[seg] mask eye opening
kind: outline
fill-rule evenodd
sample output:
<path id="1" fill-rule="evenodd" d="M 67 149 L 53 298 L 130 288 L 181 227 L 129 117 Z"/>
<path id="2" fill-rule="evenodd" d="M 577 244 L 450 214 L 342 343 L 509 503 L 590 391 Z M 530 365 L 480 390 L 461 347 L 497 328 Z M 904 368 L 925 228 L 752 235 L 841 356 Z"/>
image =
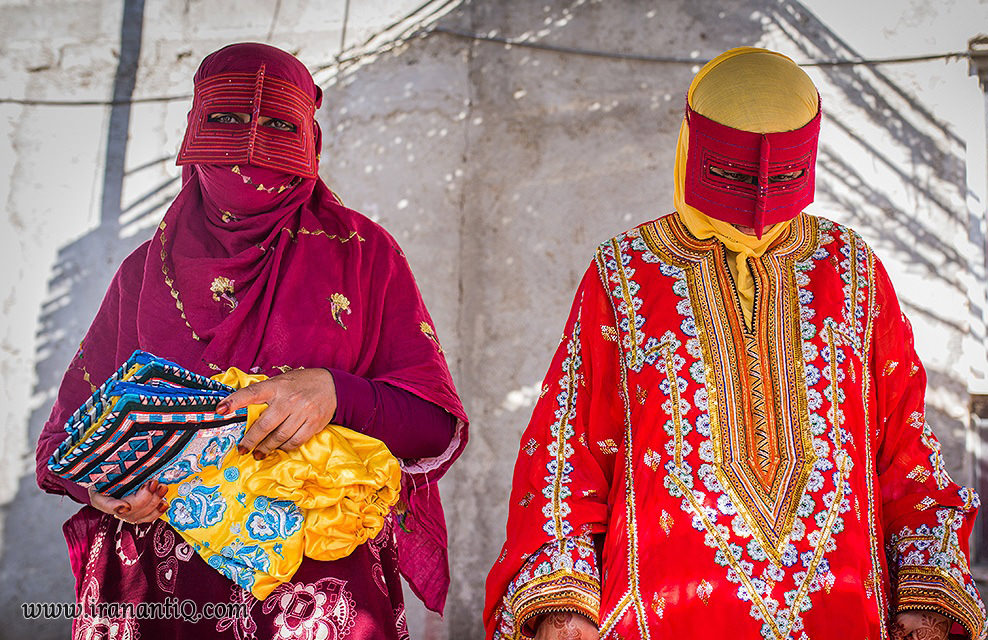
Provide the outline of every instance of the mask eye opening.
<path id="1" fill-rule="evenodd" d="M 262 115 L 259 119 L 259 125 L 277 131 L 289 133 L 294 133 L 298 131 L 298 126 L 290 121 L 284 119 L 271 116 L 266 116 Z"/>
<path id="2" fill-rule="evenodd" d="M 756 176 L 744 172 L 726 168 L 715 165 L 709 165 L 709 169 L 710 174 L 729 181 L 742 183 L 751 185 L 756 184 L 757 180 Z"/>
<path id="3" fill-rule="evenodd" d="M 792 171 L 779 173 L 769 176 L 768 180 L 770 184 L 782 184 L 794 181 L 803 177 L 806 173 L 805 168 Z"/>
<path id="4" fill-rule="evenodd" d="M 249 113 L 232 110 L 212 110 L 207 114 L 206 121 L 207 123 L 223 125 L 244 125 L 249 124 L 251 117 Z"/>

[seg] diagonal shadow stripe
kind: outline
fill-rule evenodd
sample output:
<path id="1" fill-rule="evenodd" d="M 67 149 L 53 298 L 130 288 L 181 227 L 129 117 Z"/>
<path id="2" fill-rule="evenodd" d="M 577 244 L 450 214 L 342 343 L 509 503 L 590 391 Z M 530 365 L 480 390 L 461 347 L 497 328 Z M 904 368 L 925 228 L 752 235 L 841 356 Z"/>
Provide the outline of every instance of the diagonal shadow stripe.
<path id="1" fill-rule="evenodd" d="M 100 213 L 100 226 L 118 227 L 120 223 L 122 191 L 125 174 L 125 162 L 131 112 L 130 101 L 133 97 L 140 57 L 143 30 L 144 0 L 125 0 L 120 30 L 120 53 L 113 86 L 113 105 L 111 109 L 107 136 Z"/>

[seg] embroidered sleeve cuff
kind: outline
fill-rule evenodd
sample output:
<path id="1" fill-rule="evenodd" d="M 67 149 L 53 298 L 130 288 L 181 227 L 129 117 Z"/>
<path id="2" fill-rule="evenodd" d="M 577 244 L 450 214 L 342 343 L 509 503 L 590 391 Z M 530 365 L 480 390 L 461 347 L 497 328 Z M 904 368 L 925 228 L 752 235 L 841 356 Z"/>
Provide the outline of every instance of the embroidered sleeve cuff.
<path id="1" fill-rule="evenodd" d="M 566 538 L 545 545 L 529 558 L 507 590 L 500 615 L 500 630 L 494 637 L 532 638 L 536 630 L 531 625 L 539 616 L 560 611 L 579 613 L 598 624 L 601 591 L 597 559 L 592 537 L 587 535 Z"/>
<path id="2" fill-rule="evenodd" d="M 937 567 L 902 567 L 898 572 L 896 613 L 912 610 L 931 610 L 942 614 L 963 627 L 970 638 L 981 638 L 985 631 L 985 614 L 979 599 L 972 594 L 960 583 Z"/>
<path id="3" fill-rule="evenodd" d="M 542 616 L 555 612 L 570 612 L 582 614 L 598 625 L 600 598 L 600 587 L 599 582 L 588 580 L 586 575 L 568 570 L 560 570 L 534 580 L 516 593 L 516 598 L 512 603 L 515 613 L 515 618 L 520 637 L 534 637 L 537 630 L 534 625 Z"/>

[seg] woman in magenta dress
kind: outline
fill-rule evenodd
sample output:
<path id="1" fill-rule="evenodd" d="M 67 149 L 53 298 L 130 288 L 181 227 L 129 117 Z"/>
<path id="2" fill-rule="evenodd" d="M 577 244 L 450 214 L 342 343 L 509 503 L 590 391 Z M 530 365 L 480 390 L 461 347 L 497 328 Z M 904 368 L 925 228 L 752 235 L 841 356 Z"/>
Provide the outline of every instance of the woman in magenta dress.
<path id="1" fill-rule="evenodd" d="M 314 115 L 323 94 L 303 65 L 290 54 L 263 44 L 236 44 L 207 56 L 195 77 L 195 96 L 178 162 L 183 168 L 183 188 L 153 236 L 125 259 L 113 279 L 97 315 L 67 371 L 37 449 L 38 485 L 47 492 L 68 495 L 85 506 L 63 525 L 79 599 L 89 609 L 73 623 L 74 639 L 220 638 L 252 639 L 407 638 L 399 573 L 430 609 L 442 611 L 449 583 L 445 524 L 436 483 L 466 445 L 467 423 L 435 331 L 400 247 L 381 227 L 343 205 L 317 175 L 321 137 Z M 239 443 L 256 456 L 299 446 L 331 421 L 381 439 L 402 463 L 402 498 L 382 533 L 342 560 L 326 563 L 306 558 L 294 577 L 261 602 L 208 565 L 158 516 L 165 508 L 162 488 L 152 482 L 124 500 L 116 500 L 54 476 L 46 466 L 53 449 L 65 438 L 64 420 L 138 347 L 208 376 L 233 366 L 271 378 L 229 397 L 222 410 L 264 401 L 269 407 Z M 145 615 L 152 607 L 99 611 L 99 603 L 162 603 L 165 617 Z"/>

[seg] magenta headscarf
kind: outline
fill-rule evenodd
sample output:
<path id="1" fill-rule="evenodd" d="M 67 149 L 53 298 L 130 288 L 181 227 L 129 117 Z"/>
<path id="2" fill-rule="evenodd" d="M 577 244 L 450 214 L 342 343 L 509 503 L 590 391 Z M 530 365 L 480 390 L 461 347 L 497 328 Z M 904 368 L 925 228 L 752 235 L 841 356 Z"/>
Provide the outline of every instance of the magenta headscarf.
<path id="1" fill-rule="evenodd" d="M 38 450 L 38 484 L 48 492 L 80 494 L 60 483 L 46 468 L 47 458 L 65 435 L 61 427 L 68 415 L 137 347 L 207 375 L 233 366 L 271 376 L 299 367 L 330 367 L 391 384 L 444 408 L 459 420 L 450 448 L 438 458 L 403 461 L 402 527 L 397 530 L 400 568 L 414 591 L 431 610 L 442 611 L 449 583 L 445 523 L 436 482 L 460 454 L 467 441 L 467 420 L 453 384 L 432 323 L 400 247 L 388 233 L 364 216 L 343 206 L 318 176 L 306 179 L 273 166 L 190 164 L 183 167 L 183 187 L 153 237 L 123 263 L 86 338 L 66 374 L 53 413 L 42 434 Z M 263 63 L 265 77 L 283 80 L 302 90 L 317 106 L 322 96 L 305 67 L 290 54 L 263 44 L 239 44 L 226 47 L 205 58 L 196 77 L 197 82 L 223 73 L 255 73 Z"/>

